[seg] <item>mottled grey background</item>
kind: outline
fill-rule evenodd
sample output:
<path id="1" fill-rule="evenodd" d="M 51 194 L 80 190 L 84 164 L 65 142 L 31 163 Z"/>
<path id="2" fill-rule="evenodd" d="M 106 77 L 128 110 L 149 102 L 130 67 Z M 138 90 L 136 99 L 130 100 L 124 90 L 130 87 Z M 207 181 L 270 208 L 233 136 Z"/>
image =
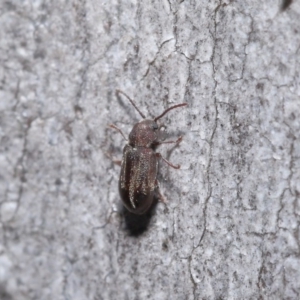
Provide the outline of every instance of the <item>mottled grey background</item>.
<path id="1" fill-rule="evenodd" d="M 281 10 L 282 1 L 186 1 L 173 0 L 135 1 L 115 0 L 0 1 L 0 9 L 0 292 L 0 300 L 38 299 L 189 299 L 300 299 L 300 14 L 300 2 L 296 0 L 285 10 Z M 117 87 L 134 98 L 143 112 L 151 117 L 175 103 L 188 102 L 188 108 L 172 112 L 163 118 L 170 139 L 182 134 L 184 138 L 179 147 L 161 146 L 162 154 L 175 164 L 181 163 L 181 170 L 176 171 L 161 163 L 160 179 L 163 193 L 168 200 L 168 205 L 158 204 L 147 230 L 138 236 L 132 236 L 125 225 L 117 189 L 119 169 L 108 157 L 120 158 L 125 142 L 120 134 L 108 128 L 107 124 L 114 123 L 128 134 L 138 115 L 125 98 L 118 99 L 114 94 Z"/>

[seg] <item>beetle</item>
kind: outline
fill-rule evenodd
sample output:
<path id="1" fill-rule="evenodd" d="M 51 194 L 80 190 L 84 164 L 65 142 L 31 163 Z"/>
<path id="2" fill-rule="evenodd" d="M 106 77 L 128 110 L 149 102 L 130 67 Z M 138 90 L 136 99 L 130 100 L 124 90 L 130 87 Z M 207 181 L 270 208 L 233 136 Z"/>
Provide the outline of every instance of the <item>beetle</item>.
<path id="1" fill-rule="evenodd" d="M 182 107 L 187 105 L 187 103 L 178 104 L 170 107 L 158 116 L 153 119 L 146 119 L 145 115 L 141 112 L 134 102 L 127 94 L 120 90 L 116 90 L 116 96 L 123 94 L 130 102 L 138 112 L 143 119 L 134 125 L 129 135 L 128 143 L 124 146 L 119 181 L 119 193 L 124 206 L 131 213 L 139 215 L 145 214 L 153 204 L 155 192 L 158 191 L 160 199 L 163 201 L 163 197 L 160 193 L 157 179 L 158 167 L 158 162 L 159 158 L 175 169 L 179 169 L 180 165 L 174 165 L 162 157 L 160 153 L 155 152 L 156 148 L 161 144 L 174 143 L 179 143 L 182 139 L 181 135 L 176 141 L 161 141 L 159 136 L 160 132 L 157 121 L 170 111 L 176 108 Z M 127 140 L 123 132 L 116 126 L 111 123 L 110 127 L 118 131 Z"/>

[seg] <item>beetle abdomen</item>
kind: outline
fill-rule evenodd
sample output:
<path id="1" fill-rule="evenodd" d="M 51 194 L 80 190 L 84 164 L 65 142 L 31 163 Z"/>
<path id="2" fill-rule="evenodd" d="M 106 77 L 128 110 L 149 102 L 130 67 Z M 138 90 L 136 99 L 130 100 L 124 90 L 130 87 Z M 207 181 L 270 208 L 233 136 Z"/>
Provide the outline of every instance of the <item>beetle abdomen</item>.
<path id="1" fill-rule="evenodd" d="M 153 198 L 155 189 L 155 183 L 157 172 L 157 158 L 155 153 L 151 148 L 141 147 L 137 147 L 135 148 L 129 145 L 125 145 L 123 152 L 123 156 L 119 184 L 119 190 L 124 206 L 130 211 L 136 214 L 143 214 L 149 209 L 153 202 Z"/>

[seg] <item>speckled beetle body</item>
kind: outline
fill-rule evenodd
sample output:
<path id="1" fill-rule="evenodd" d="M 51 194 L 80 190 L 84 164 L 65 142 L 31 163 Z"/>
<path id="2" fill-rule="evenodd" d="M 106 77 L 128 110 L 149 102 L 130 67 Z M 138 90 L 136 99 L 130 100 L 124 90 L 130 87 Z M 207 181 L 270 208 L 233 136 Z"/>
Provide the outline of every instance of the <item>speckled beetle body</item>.
<path id="1" fill-rule="evenodd" d="M 169 108 L 153 120 L 147 120 L 140 110 L 136 106 L 132 99 L 131 99 L 123 92 L 117 89 L 117 94 L 121 93 L 126 96 L 142 117 L 144 119 L 135 125 L 129 135 L 129 139 L 128 144 L 124 147 L 119 182 L 119 192 L 124 206 L 132 213 L 141 215 L 147 212 L 153 203 L 155 193 L 158 188 L 157 176 L 158 168 L 158 159 L 161 158 L 170 166 L 176 169 L 181 167 L 173 165 L 161 156 L 160 153 L 156 153 L 155 150 L 158 145 L 165 143 L 176 143 L 180 142 L 182 138 L 180 137 L 175 141 L 164 142 L 159 140 L 159 127 L 157 123 L 157 120 L 164 116 L 166 113 L 175 108 L 188 105 L 185 103 L 178 104 Z M 112 124 L 111 127 L 116 129 L 125 137 L 121 130 Z"/>

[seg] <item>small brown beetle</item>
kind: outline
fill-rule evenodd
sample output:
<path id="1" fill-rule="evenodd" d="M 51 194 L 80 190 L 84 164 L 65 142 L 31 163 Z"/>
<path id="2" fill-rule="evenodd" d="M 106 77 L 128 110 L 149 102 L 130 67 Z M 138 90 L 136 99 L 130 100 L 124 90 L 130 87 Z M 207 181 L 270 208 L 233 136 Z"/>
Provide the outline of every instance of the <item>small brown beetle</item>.
<path id="1" fill-rule="evenodd" d="M 139 215 L 141 215 L 147 212 L 153 203 L 155 191 L 159 192 L 158 187 L 157 175 L 158 169 L 158 158 L 162 158 L 168 165 L 176 169 L 180 169 L 179 165 L 175 166 L 161 156 L 161 154 L 155 152 L 156 147 L 161 144 L 170 143 L 178 143 L 183 139 L 180 137 L 175 141 L 170 141 L 164 142 L 159 140 L 159 128 L 157 121 L 170 111 L 170 110 L 187 105 L 187 103 L 183 103 L 175 105 L 167 109 L 157 117 L 152 120 L 147 120 L 145 116 L 137 107 L 133 100 L 126 94 L 120 90 L 116 90 L 116 95 L 123 94 L 132 104 L 141 116 L 143 120 L 136 124 L 134 126 L 129 135 L 129 141 L 123 150 L 123 156 L 119 181 L 119 192 L 124 205 L 129 212 Z M 122 131 L 114 125 L 109 126 L 117 130 L 126 138 Z M 161 194 L 159 193 L 160 198 L 162 198 Z"/>

